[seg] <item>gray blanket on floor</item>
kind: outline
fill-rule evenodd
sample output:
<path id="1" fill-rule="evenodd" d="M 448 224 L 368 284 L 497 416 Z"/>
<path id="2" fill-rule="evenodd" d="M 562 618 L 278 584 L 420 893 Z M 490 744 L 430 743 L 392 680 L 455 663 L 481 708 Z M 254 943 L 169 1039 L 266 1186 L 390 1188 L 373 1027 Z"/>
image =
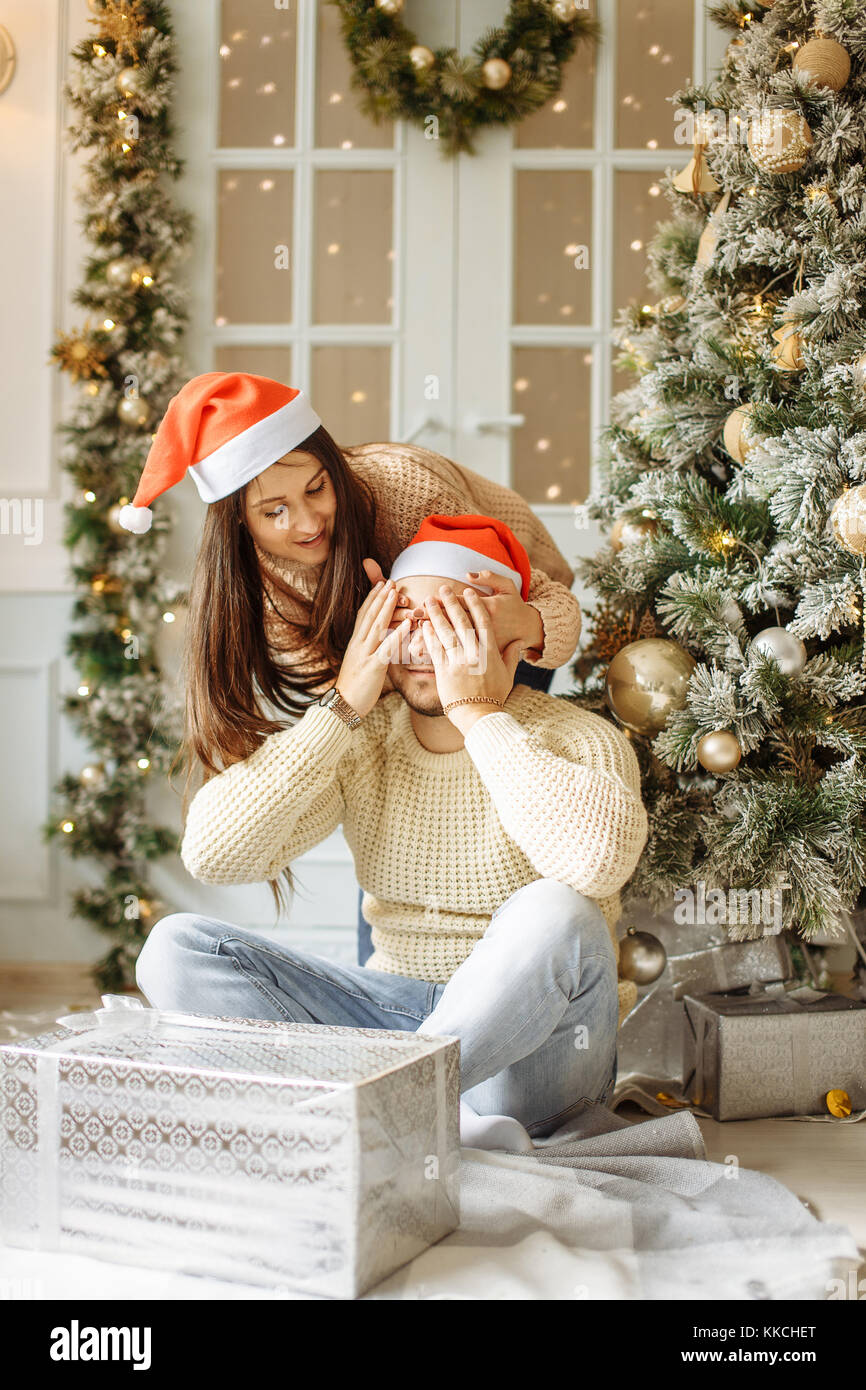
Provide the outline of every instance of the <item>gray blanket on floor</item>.
<path id="1" fill-rule="evenodd" d="M 860 1264 L 855 1240 L 845 1226 L 818 1221 L 787 1188 L 769 1176 L 708 1161 L 696 1118 L 685 1111 L 636 1123 L 596 1106 L 527 1156 L 463 1149 L 460 1229 L 369 1292 L 365 1298 L 732 1300 L 827 1299 L 832 1278 L 843 1278 Z"/>

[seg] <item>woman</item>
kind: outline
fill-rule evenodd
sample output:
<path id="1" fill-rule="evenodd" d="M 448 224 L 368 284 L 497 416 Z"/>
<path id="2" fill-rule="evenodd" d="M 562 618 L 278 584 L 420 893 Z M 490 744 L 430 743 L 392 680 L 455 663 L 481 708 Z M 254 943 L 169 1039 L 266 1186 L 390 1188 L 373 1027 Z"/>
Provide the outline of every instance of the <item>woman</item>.
<path id="1" fill-rule="evenodd" d="M 553 670 L 573 656 L 580 630 L 580 607 L 570 588 L 574 575 L 544 527 L 521 496 L 435 453 L 411 444 L 370 443 L 342 448 L 335 443 L 303 392 L 267 378 L 241 373 L 212 372 L 191 379 L 170 402 L 150 450 L 133 503 L 122 508 L 119 522 L 132 532 L 145 532 L 151 523 L 150 503 L 189 473 L 208 508 L 191 584 L 186 636 L 186 753 L 189 772 L 199 767 L 208 776 L 248 756 L 286 721 L 279 714 L 301 714 L 309 700 L 334 684 L 362 600 L 429 515 L 486 514 L 505 522 L 526 548 L 533 568 L 526 602 L 510 580 L 486 572 L 481 576 L 491 593 L 485 600 L 499 645 L 522 638 L 527 660 L 519 666 L 516 681 L 546 688 Z M 398 620 L 414 611 L 404 604 L 395 616 Z"/>

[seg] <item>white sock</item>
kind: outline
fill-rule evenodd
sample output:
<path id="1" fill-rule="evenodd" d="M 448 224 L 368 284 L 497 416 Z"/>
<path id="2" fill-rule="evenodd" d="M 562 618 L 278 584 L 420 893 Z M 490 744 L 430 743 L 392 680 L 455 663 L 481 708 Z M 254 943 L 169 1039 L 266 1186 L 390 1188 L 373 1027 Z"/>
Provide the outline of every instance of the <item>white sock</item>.
<path id="1" fill-rule="evenodd" d="M 534 1145 L 526 1129 L 514 1118 L 503 1115 L 480 1115 L 460 1097 L 460 1139 L 463 1146 L 489 1150 L 498 1149 L 521 1152 L 534 1152 Z"/>

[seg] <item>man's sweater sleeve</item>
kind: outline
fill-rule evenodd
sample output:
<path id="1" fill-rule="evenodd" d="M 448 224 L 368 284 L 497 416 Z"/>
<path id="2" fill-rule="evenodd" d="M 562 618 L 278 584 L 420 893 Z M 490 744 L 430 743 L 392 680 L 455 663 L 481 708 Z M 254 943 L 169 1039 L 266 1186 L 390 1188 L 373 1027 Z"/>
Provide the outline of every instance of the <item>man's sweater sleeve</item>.
<path id="1" fill-rule="evenodd" d="M 538 736 L 526 730 L 507 710 L 483 716 L 470 728 L 464 743 L 492 799 L 506 833 L 515 841 L 541 876 L 565 882 L 590 898 L 602 898 L 617 892 L 633 874 L 647 838 L 647 816 L 640 797 L 639 771 L 636 756 L 624 737 L 601 717 L 578 713 L 572 729 L 560 718 L 544 737 L 557 745 L 557 753 L 544 745 Z"/>
<path id="2" fill-rule="evenodd" d="M 180 854 L 185 867 L 198 881 L 216 884 L 248 884 L 274 879 L 293 860 L 334 831 L 343 819 L 344 804 L 338 776 L 339 761 L 351 745 L 353 731 L 331 710 L 314 703 L 295 724 L 268 737 L 254 753 L 204 783 L 190 804 Z"/>

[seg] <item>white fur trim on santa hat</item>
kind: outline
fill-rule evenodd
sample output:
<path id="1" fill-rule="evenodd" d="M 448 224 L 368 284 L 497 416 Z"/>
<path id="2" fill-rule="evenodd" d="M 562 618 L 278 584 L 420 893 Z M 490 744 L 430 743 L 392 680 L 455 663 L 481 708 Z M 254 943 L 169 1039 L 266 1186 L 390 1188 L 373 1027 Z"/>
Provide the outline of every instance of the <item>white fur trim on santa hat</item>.
<path id="1" fill-rule="evenodd" d="M 323 423 L 304 394 L 301 390 L 291 401 L 249 427 L 188 469 L 200 495 L 205 502 L 213 502 L 233 493 L 310 436 Z"/>
<path id="2" fill-rule="evenodd" d="M 147 507 L 138 507 L 131 504 L 122 506 L 118 514 L 118 524 L 127 530 L 135 534 L 144 534 L 151 528 L 153 516 L 152 510 Z"/>
<path id="3" fill-rule="evenodd" d="M 486 569 L 513 580 L 519 592 L 522 585 L 522 578 L 519 572 L 500 562 L 457 542 L 430 540 L 409 545 L 397 556 L 391 568 L 389 577 L 396 581 L 415 576 L 428 575 L 466 582 L 468 570 L 480 571 Z M 472 585 L 487 593 L 495 592 L 487 586 Z"/>

